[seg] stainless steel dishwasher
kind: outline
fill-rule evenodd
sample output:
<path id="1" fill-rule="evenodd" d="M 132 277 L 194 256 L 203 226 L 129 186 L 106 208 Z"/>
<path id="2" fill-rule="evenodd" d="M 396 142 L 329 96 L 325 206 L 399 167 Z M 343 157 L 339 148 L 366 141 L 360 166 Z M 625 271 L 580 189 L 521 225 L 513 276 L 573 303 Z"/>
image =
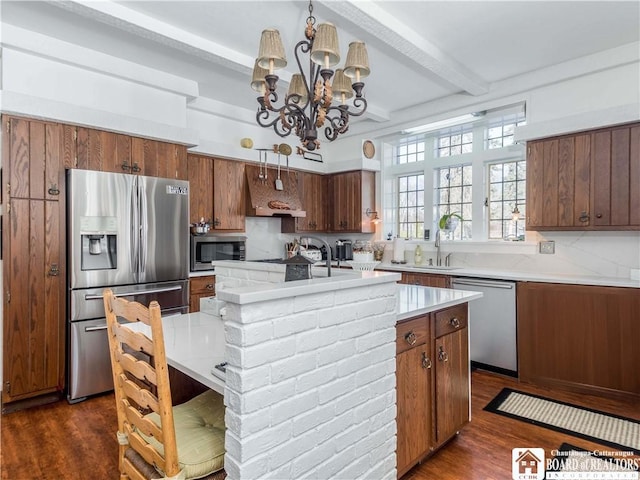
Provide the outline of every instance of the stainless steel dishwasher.
<path id="1" fill-rule="evenodd" d="M 517 376 L 516 300 L 516 286 L 515 282 L 456 277 L 452 282 L 453 289 L 478 291 L 483 293 L 483 297 L 469 303 L 469 339 L 470 357 L 472 366 L 512 376 Z"/>

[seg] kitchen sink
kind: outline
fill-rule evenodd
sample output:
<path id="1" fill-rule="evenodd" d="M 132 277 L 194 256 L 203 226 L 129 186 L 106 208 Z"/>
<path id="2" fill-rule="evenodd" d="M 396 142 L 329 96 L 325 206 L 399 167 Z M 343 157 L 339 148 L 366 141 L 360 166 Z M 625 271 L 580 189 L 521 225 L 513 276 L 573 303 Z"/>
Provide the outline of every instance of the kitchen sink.
<path id="1" fill-rule="evenodd" d="M 416 268 L 428 270 L 436 270 L 447 271 L 460 269 L 463 267 L 447 266 L 423 265 L 413 265 L 412 268 Z"/>

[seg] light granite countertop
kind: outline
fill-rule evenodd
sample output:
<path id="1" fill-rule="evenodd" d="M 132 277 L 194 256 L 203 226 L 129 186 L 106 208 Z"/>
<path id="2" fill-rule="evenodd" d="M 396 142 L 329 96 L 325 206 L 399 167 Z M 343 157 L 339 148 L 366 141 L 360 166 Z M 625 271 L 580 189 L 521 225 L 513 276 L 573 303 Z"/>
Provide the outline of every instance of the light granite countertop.
<path id="1" fill-rule="evenodd" d="M 397 317 L 398 322 L 428 313 L 464 303 L 480 298 L 484 295 L 480 292 L 471 291 L 400 284 L 398 290 Z"/>
<path id="2" fill-rule="evenodd" d="M 410 264 L 402 264 L 382 263 L 377 266 L 375 270 L 436 274 L 458 277 L 464 277 L 483 278 L 499 280 L 553 283 L 600 286 L 640 288 L 640 279 L 616 277 L 592 276 L 568 274 L 556 274 L 482 268 L 448 267 L 439 267 L 417 266 Z"/>

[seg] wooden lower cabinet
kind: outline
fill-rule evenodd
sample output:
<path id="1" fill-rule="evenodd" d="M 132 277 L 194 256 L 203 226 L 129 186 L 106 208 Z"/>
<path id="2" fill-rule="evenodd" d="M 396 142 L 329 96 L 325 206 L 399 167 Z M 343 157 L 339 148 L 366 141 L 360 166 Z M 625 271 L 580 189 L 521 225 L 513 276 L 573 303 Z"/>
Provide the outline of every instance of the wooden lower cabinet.
<path id="1" fill-rule="evenodd" d="M 583 393 L 623 397 L 640 398 L 640 320 L 640 291 L 635 288 L 627 288 L 519 282 L 517 288 L 518 363 L 520 380 L 553 387 L 560 387 Z"/>
<path id="2" fill-rule="evenodd" d="M 189 311 L 192 313 L 200 311 L 200 299 L 213 296 L 215 295 L 215 278 L 214 274 L 209 276 L 195 277 L 190 277 Z"/>
<path id="3" fill-rule="evenodd" d="M 469 420 L 470 391 L 468 334 L 467 321 L 467 308 L 466 304 L 435 313 L 435 329 L 436 335 L 434 351 L 436 406 L 436 444 L 441 445 L 455 435 Z"/>
<path id="4" fill-rule="evenodd" d="M 451 277 L 447 275 L 433 274 L 422 273 L 402 272 L 402 276 L 399 283 L 432 287 L 447 288 L 451 288 Z"/>
<path id="5" fill-rule="evenodd" d="M 399 479 L 415 465 L 449 440 L 469 421 L 470 391 L 467 315 L 467 303 L 397 323 L 396 329 L 397 433 L 397 474 Z"/>
<path id="6" fill-rule="evenodd" d="M 64 387 L 65 359 L 65 249 L 60 230 L 61 220 L 64 216 L 62 206 L 56 201 L 12 198 L 10 202 L 10 212 L 4 225 L 6 231 L 4 256 L 4 297 L 3 378 L 2 401 L 6 403 L 61 391 Z"/>

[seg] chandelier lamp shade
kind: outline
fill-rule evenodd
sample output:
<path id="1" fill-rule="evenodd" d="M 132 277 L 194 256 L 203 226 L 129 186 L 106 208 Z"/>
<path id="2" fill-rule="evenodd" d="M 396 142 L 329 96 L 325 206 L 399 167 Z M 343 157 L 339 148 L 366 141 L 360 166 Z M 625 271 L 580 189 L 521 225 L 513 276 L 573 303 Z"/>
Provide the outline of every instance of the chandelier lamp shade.
<path id="1" fill-rule="evenodd" d="M 288 90 L 281 105 L 277 106 L 279 99 L 277 88 L 278 77 L 273 71 L 286 67 L 287 63 L 283 44 L 278 29 L 265 29 L 262 33 L 258 55 L 254 65 L 251 86 L 260 95 L 257 99 L 259 105 L 256 117 L 257 122 L 260 126 L 273 129 L 282 138 L 294 133 L 300 138 L 302 146 L 310 152 L 319 148 L 318 129 L 324 128 L 325 139 L 332 141 L 348 130 L 350 116 L 360 116 L 366 111 L 367 102 L 363 95 L 364 84 L 362 79 L 369 75 L 370 71 L 367 51 L 364 42 L 354 41 L 349 46 L 344 68 L 332 70 L 341 61 L 336 27 L 330 23 L 323 23 L 315 26 L 316 20 L 313 14 L 313 5 L 309 2 L 309 16 L 306 21 L 305 38 L 296 44 L 294 51 L 299 73 L 293 73 Z"/>

